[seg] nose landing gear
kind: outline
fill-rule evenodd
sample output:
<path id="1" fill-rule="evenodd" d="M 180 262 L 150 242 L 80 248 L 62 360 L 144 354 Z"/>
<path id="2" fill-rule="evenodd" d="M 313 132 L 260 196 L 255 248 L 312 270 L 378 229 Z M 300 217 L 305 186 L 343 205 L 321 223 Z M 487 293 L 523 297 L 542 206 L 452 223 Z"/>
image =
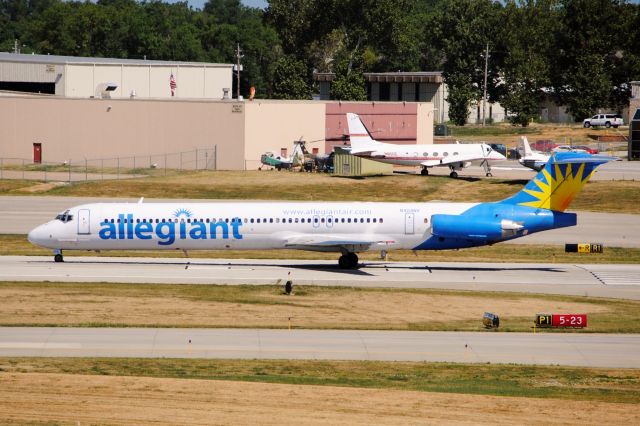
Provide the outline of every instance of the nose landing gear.
<path id="1" fill-rule="evenodd" d="M 350 252 L 343 254 L 339 259 L 339 265 L 341 269 L 353 269 L 357 267 L 358 263 L 358 257 L 355 253 L 351 252 Z"/>
<path id="2" fill-rule="evenodd" d="M 63 255 L 61 250 L 54 250 L 54 262 L 58 263 L 63 262 L 64 262 Z"/>

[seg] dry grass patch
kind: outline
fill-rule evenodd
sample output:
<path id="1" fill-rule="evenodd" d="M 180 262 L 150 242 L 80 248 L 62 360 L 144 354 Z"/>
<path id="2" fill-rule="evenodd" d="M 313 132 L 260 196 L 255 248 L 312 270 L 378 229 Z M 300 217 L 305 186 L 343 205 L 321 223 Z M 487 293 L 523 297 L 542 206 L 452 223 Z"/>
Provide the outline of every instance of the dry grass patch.
<path id="1" fill-rule="evenodd" d="M 286 328 L 290 321 L 294 328 L 327 329 L 459 330 L 480 331 L 482 314 L 486 311 L 499 312 L 503 331 L 530 331 L 535 312 L 577 312 L 590 314 L 590 331 L 638 331 L 639 301 L 611 301 L 578 297 L 544 296 L 482 292 L 464 292 L 433 290 L 400 290 L 297 286 L 292 296 L 283 295 L 281 287 L 273 286 L 136 285 L 130 284 L 40 283 L 5 283 L 0 286 L 0 298 L 4 301 L 0 313 L 0 325 L 73 326 L 116 326 Z"/>
<path id="2" fill-rule="evenodd" d="M 0 423 L 55 422 L 89 424 L 97 423 L 104 424 L 299 424 L 302 418 L 305 424 L 387 424 L 391 425 L 436 423 L 457 424 L 533 424 L 537 423 L 572 424 L 636 424 L 640 422 L 640 415 L 632 404 L 438 393 L 398 390 L 204 380 L 134 377 L 116 377 L 31 373 L 2 373 L 2 386 L 0 390 Z"/>

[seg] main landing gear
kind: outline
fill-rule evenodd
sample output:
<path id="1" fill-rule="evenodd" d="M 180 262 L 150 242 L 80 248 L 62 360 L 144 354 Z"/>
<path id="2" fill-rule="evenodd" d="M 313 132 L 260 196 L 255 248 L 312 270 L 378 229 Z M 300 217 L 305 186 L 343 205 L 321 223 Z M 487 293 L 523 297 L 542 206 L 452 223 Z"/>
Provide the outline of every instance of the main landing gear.
<path id="1" fill-rule="evenodd" d="M 341 269 L 353 269 L 357 267 L 358 263 L 358 257 L 355 253 L 351 252 L 342 255 L 339 259 L 339 265 Z"/>
<path id="2" fill-rule="evenodd" d="M 490 165 L 487 160 L 484 160 L 481 164 L 485 171 L 486 175 L 486 177 L 492 177 L 491 169 Z"/>
<path id="3" fill-rule="evenodd" d="M 452 178 L 456 178 L 458 177 L 458 173 L 454 170 L 453 169 L 450 173 L 450 177 Z"/>
<path id="4" fill-rule="evenodd" d="M 429 173 L 427 168 L 425 167 L 423 167 L 420 173 L 423 176 L 427 176 Z"/>
<path id="5" fill-rule="evenodd" d="M 63 262 L 64 262 L 63 255 L 61 250 L 55 250 L 54 253 L 54 262 L 58 263 Z"/>

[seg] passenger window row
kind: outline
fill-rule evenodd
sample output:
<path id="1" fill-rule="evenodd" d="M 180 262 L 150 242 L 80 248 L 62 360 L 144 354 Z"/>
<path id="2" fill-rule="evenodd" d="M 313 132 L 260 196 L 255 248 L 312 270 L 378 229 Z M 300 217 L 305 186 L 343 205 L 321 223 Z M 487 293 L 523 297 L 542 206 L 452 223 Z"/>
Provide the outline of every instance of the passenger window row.
<path id="1" fill-rule="evenodd" d="M 242 219 L 238 218 L 229 219 L 229 218 L 212 219 L 208 218 L 204 219 L 194 219 L 188 218 L 156 219 L 135 219 L 130 223 L 165 223 L 169 222 L 194 223 L 217 223 L 221 222 L 228 223 L 234 223 L 238 221 L 248 223 L 310 223 L 383 223 L 383 218 L 349 218 L 315 217 L 313 218 L 246 218 Z M 118 219 L 111 218 L 105 219 L 103 223 L 128 223 L 128 218 Z"/>

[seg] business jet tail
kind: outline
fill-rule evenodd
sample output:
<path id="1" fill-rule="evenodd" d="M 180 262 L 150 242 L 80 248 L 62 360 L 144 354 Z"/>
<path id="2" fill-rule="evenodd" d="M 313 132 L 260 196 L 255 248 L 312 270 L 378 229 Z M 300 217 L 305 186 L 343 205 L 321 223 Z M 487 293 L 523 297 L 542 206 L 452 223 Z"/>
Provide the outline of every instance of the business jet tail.
<path id="1" fill-rule="evenodd" d="M 571 202 L 600 165 L 617 159 L 613 157 L 592 155 L 587 153 L 565 152 L 552 155 L 546 165 L 524 188 L 514 195 L 500 202 L 504 204 L 511 204 L 564 212 Z"/>
<path id="2" fill-rule="evenodd" d="M 523 157 L 527 158 L 533 155 L 533 152 L 528 141 L 528 138 L 525 136 L 521 136 L 521 142 L 523 146 Z"/>
<path id="3" fill-rule="evenodd" d="M 362 121 L 358 115 L 353 113 L 347 113 L 347 117 L 351 147 L 351 153 L 359 153 L 373 151 L 382 145 L 381 143 L 374 140 Z"/>

